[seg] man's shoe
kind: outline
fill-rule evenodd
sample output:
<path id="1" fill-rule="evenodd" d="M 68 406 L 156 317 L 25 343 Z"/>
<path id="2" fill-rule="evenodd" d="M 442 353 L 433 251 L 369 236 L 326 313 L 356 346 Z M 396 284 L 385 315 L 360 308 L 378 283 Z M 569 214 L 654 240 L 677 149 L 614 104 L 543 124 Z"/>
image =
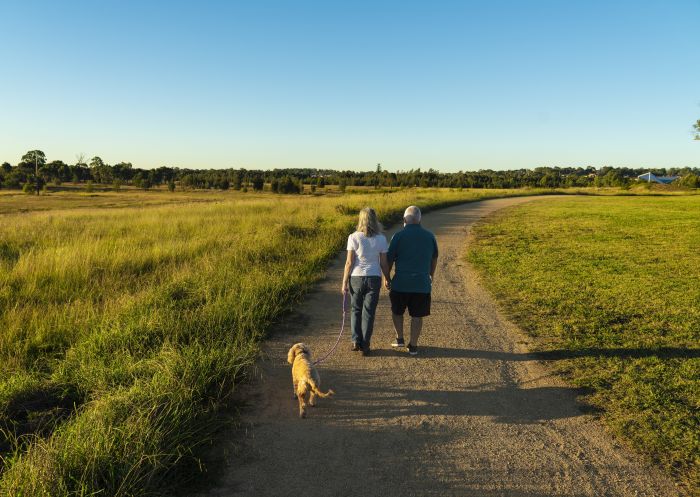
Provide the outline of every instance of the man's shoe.
<path id="1" fill-rule="evenodd" d="M 371 351 L 370 347 L 368 346 L 363 346 L 362 349 L 362 355 L 365 356 L 369 356 Z"/>
<path id="2" fill-rule="evenodd" d="M 361 348 L 359 344 L 355 342 L 353 342 L 351 347 L 351 351 L 357 351 L 361 350 Z"/>
<path id="3" fill-rule="evenodd" d="M 408 347 L 408 353 L 412 356 L 417 356 L 418 354 L 418 350 L 417 346 L 414 346 L 409 344 Z"/>
<path id="4" fill-rule="evenodd" d="M 403 338 L 399 339 L 395 339 L 391 344 L 392 347 L 395 348 L 400 348 L 405 347 L 405 343 Z"/>

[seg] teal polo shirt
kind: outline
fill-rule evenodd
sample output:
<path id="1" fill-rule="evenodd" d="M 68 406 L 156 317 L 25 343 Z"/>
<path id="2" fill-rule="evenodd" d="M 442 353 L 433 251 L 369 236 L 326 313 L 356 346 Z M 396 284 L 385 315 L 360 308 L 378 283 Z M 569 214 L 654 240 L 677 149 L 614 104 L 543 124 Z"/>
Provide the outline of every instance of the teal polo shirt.
<path id="1" fill-rule="evenodd" d="M 387 255 L 389 262 L 395 263 L 395 273 L 391 282 L 391 290 L 408 293 L 431 293 L 431 286 L 430 271 L 432 260 L 438 256 L 438 247 L 434 234 L 418 224 L 407 224 L 402 230 L 395 233 L 390 242 Z"/>

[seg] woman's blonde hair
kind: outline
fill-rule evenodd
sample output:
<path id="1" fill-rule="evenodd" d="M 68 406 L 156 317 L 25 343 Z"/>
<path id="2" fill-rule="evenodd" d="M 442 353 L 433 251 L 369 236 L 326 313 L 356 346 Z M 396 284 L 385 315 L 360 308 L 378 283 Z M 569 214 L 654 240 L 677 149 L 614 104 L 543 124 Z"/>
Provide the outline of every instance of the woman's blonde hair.
<path id="1" fill-rule="evenodd" d="M 369 207 L 365 207 L 360 212 L 356 230 L 362 232 L 367 237 L 373 237 L 374 235 L 382 233 L 383 227 L 377 218 L 375 210 Z"/>

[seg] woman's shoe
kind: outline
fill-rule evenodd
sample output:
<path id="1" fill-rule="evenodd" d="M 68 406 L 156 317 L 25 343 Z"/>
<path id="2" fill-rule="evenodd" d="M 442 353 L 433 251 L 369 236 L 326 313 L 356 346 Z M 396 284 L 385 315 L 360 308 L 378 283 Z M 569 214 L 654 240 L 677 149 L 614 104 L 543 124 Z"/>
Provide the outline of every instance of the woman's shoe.
<path id="1" fill-rule="evenodd" d="M 351 351 L 357 351 L 361 350 L 361 348 L 359 344 L 355 342 L 353 342 L 351 347 Z"/>

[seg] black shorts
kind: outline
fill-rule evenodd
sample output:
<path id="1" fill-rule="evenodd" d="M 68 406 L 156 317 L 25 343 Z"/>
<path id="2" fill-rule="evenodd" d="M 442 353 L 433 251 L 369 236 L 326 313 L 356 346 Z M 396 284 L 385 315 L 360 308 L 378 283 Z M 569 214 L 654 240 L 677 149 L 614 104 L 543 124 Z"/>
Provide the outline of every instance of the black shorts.
<path id="1" fill-rule="evenodd" d="M 430 315 L 431 295 L 430 293 L 413 293 L 399 292 L 391 290 L 390 293 L 391 309 L 393 314 L 398 315 L 403 315 L 407 307 L 411 317 L 424 317 Z"/>

